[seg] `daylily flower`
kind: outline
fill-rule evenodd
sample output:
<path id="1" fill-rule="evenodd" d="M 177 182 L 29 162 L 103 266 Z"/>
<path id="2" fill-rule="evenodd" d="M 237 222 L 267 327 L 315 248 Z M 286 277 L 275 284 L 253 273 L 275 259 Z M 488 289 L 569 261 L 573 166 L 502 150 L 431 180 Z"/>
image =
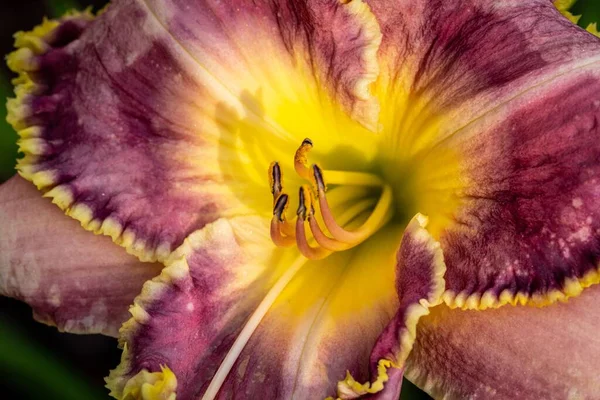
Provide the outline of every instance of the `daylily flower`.
<path id="1" fill-rule="evenodd" d="M 106 382 L 117 399 L 308 398 L 398 398 L 403 374 L 437 398 L 594 398 L 599 391 L 598 287 L 559 305 L 599 281 L 600 243 L 600 40 L 563 17 L 549 0 L 343 1 L 262 1 L 114 0 L 100 16 L 77 12 L 16 36 L 17 51 L 8 57 L 9 66 L 18 73 L 15 100 L 9 101 L 9 120 L 21 136 L 18 172 L 88 231 L 109 236 L 132 255 L 125 255 L 109 240 L 84 233 L 16 177 L 0 189 L 1 292 L 30 302 L 38 318 L 68 331 L 116 334 L 126 308 L 146 280 L 119 332 L 124 358 Z"/>

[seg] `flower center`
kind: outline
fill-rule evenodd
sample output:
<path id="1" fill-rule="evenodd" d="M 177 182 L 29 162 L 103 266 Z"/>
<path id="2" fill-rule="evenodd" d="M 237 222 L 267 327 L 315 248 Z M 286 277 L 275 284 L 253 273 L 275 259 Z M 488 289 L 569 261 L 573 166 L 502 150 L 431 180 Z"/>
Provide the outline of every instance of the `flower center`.
<path id="1" fill-rule="evenodd" d="M 291 220 L 286 216 L 290 198 L 284 189 L 281 167 L 278 162 L 271 163 L 269 170 L 270 185 L 273 196 L 273 216 L 270 229 L 271 239 L 278 247 L 290 247 L 295 245 L 304 256 L 310 259 L 323 259 L 334 252 L 347 250 L 360 244 L 372 235 L 390 220 L 393 214 L 393 199 L 391 187 L 385 183 L 376 175 L 360 172 L 324 170 L 316 164 L 309 166 L 308 155 L 313 146 L 311 139 L 305 139 L 295 153 L 294 162 L 295 171 L 303 179 L 310 183 L 301 185 L 298 194 L 298 207 L 295 215 Z M 369 200 L 356 202 L 336 218 L 333 214 L 327 196 L 327 183 L 338 186 L 367 186 L 381 188 L 381 194 L 369 217 L 358 227 L 350 230 L 343 228 L 362 214 L 373 205 Z M 307 225 L 310 232 L 307 236 Z"/>

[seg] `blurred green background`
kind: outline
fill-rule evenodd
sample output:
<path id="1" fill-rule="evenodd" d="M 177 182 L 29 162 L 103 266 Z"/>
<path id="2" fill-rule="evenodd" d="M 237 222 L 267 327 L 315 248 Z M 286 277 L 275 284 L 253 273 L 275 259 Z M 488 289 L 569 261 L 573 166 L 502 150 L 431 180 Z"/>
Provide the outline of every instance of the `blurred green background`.
<path id="1" fill-rule="evenodd" d="M 53 328 L 34 322 L 29 307 L 14 300 L 0 297 L 0 397 L 10 399 L 41 399 L 82 400 L 108 399 L 107 391 L 103 387 L 103 377 L 118 364 L 120 356 L 115 340 L 97 335 L 82 336 L 59 333 Z M 39 23 L 44 16 L 56 17 L 73 8 L 81 9 L 91 5 L 96 11 L 104 5 L 105 0 L 2 0 L 0 6 L 0 53 L 6 54 L 12 50 L 12 34 L 20 30 L 28 30 Z M 12 176 L 17 155 L 16 134 L 5 121 L 6 111 L 4 106 L 0 106 L 0 183 Z M 600 0 L 580 0 L 572 9 L 573 15 L 583 14 L 579 24 L 586 27 L 589 22 L 600 21 Z M 12 95 L 11 74 L 4 64 L 0 69 L 0 97 L 2 103 Z M 409 383 L 405 382 L 402 396 L 403 400 L 428 399 L 429 397 Z"/>

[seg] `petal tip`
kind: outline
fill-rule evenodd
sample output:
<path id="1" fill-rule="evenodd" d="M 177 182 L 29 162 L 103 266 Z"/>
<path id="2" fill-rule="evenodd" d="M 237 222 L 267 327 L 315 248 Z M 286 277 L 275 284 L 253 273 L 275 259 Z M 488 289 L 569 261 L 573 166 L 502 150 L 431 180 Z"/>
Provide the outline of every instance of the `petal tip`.
<path id="1" fill-rule="evenodd" d="M 141 371 L 127 382 L 123 394 L 123 399 L 131 398 L 138 400 L 175 400 L 176 396 L 177 379 L 174 373 L 166 366 L 161 366 L 161 371 L 151 373 L 146 370 Z"/>
<path id="2" fill-rule="evenodd" d="M 189 267 L 185 255 L 178 258 L 173 257 L 165 263 L 168 265 L 161 271 L 160 275 L 146 282 L 142 288 L 141 293 L 137 296 L 129 310 L 131 318 L 124 323 L 119 331 L 119 344 L 123 351 L 120 364 L 115 369 L 111 371 L 109 377 L 106 378 L 107 386 L 111 391 L 111 396 L 120 399 L 125 399 L 127 385 L 142 374 L 143 370 L 133 377 L 131 377 L 134 361 L 131 353 L 128 348 L 128 343 L 132 343 L 134 337 L 149 321 L 151 317 L 146 308 L 152 301 L 163 293 L 164 289 L 170 284 L 180 281 L 189 275 Z M 188 238 L 181 247 L 189 248 L 190 244 Z M 139 399 L 150 400 L 155 398 L 148 398 L 142 397 Z M 168 400 L 172 397 L 164 397 Z M 185 250 L 178 249 L 180 252 Z M 177 251 L 173 253 L 177 255 Z"/>
<path id="3" fill-rule="evenodd" d="M 167 365 L 161 365 L 161 371 L 155 372 L 150 372 L 144 368 L 126 382 L 122 390 L 119 389 L 118 378 L 112 371 L 109 377 L 105 378 L 106 386 L 110 391 L 110 396 L 120 400 L 176 400 L 177 378 L 174 372 Z"/>
<path id="4" fill-rule="evenodd" d="M 388 369 L 394 367 L 393 362 L 386 359 L 379 359 L 377 366 L 377 377 L 375 381 L 362 384 L 356 381 L 348 370 L 345 379 L 337 383 L 337 395 L 339 399 L 355 399 L 365 395 L 378 393 L 384 389 L 385 383 L 389 380 L 389 376 L 387 372 Z"/>
<path id="5" fill-rule="evenodd" d="M 78 201 L 76 194 L 67 184 L 60 184 L 62 176 L 58 171 L 50 169 L 43 161 L 44 157 L 52 154 L 53 144 L 44 138 L 45 125 L 43 116 L 34 115 L 33 105 L 35 101 L 44 100 L 45 85 L 36 81 L 36 75 L 42 65 L 41 59 L 52 51 L 59 51 L 65 47 L 65 41 L 72 43 L 78 40 L 83 31 L 95 18 L 90 7 L 81 12 L 72 10 L 57 20 L 45 19 L 40 25 L 27 32 L 19 32 L 15 34 L 15 51 L 8 55 L 6 59 L 9 68 L 20 75 L 14 80 L 16 97 L 7 101 L 7 120 L 17 132 L 20 138 L 18 142 L 19 150 L 25 155 L 17 163 L 17 171 L 21 176 L 30 181 L 68 215 L 79 221 L 84 228 L 95 233 L 110 236 L 114 242 L 126 248 L 129 253 L 136 256 L 142 261 L 152 262 L 165 260 L 171 252 L 171 245 L 162 242 L 149 244 L 132 230 L 124 230 L 122 222 L 110 216 L 99 218 L 88 204 Z M 49 113 L 44 107 L 40 107 L 44 115 Z M 70 24 L 63 32 L 62 27 Z"/>

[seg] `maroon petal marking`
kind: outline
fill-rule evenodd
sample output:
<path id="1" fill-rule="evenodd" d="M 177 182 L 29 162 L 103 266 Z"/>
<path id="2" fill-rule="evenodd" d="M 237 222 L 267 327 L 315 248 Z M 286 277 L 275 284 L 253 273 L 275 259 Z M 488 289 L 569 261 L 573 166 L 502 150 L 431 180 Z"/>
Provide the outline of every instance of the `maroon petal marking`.
<path id="1" fill-rule="evenodd" d="M 443 305 L 433 308 L 430 314 L 421 320 L 414 349 L 408 361 L 405 374 L 408 378 L 435 398 L 454 400 L 469 398 L 479 398 L 503 400 L 516 399 L 531 400 L 538 399 L 559 400 L 571 398 L 596 399 L 600 390 L 597 369 L 600 356 L 600 309 L 597 305 L 600 300 L 600 285 L 588 289 L 577 298 L 545 308 L 521 307 L 504 307 L 495 310 L 479 311 L 451 310 Z"/>
<path id="2" fill-rule="evenodd" d="M 0 186 L 0 294 L 16 298 L 26 302 L 33 308 L 34 316 L 38 321 L 57 326 L 58 330 L 76 333 L 100 333 L 111 336 L 117 336 L 120 327 L 128 318 L 127 308 L 141 289 L 144 282 L 159 273 L 162 265 L 142 263 L 111 242 L 109 238 L 99 237 L 83 230 L 76 221 L 67 218 L 47 199 L 43 199 L 31 184 L 19 177 L 15 177 Z"/>
<path id="3" fill-rule="evenodd" d="M 185 153 L 183 145 L 193 146 L 185 137 L 190 134 L 181 124 L 184 118 L 170 107 L 180 101 L 188 105 L 177 86 L 192 80 L 174 54 L 165 38 L 151 36 L 141 28 L 148 16 L 133 2 L 121 2 L 112 6 L 86 29 L 59 40 L 57 45 L 49 41 L 44 52 L 35 56 L 35 70 L 27 72 L 15 67 L 19 52 L 29 49 L 25 46 L 9 57 L 9 65 L 21 73 L 21 84 L 15 89 L 19 97 L 8 107 L 13 126 L 20 131 L 20 148 L 26 155 L 18 164 L 19 173 L 48 193 L 63 210 L 79 220 L 86 229 L 106 234 L 144 260 L 163 259 L 191 231 L 212 220 L 218 207 L 209 194 L 194 194 L 192 185 L 185 184 L 189 167 L 178 158 Z M 60 32 L 71 19 L 62 19 L 53 31 Z M 197 177 L 197 182 L 204 182 L 206 175 Z M 158 74 L 159 79 L 148 79 Z"/>
<path id="4" fill-rule="evenodd" d="M 510 105 L 483 118 L 457 134 L 444 144 L 450 149 L 458 149 L 462 158 L 461 175 L 469 182 L 460 194 L 463 204 L 454 216 L 455 221 L 442 235 L 441 240 L 448 268 L 446 279 L 448 292 L 443 296 L 447 304 L 466 308 L 495 306 L 507 303 L 528 302 L 543 304 L 579 294 L 582 288 L 598 282 L 600 257 L 600 132 L 598 125 L 600 114 L 600 72 L 596 66 L 591 66 L 562 77 L 547 85 L 543 85 L 513 101 Z"/>
<path id="5" fill-rule="evenodd" d="M 272 304 L 235 359 L 218 392 L 217 398 L 239 397 L 264 399 L 325 397 L 335 393 L 336 384 L 348 370 L 358 379 L 367 379 L 369 354 L 379 334 L 393 316 L 397 303 L 394 287 L 394 253 L 399 239 L 397 231 L 387 230 L 360 246 L 358 250 L 336 254 L 325 260 L 306 262 Z M 247 231 L 262 232 L 245 220 L 220 220 L 193 234 L 175 254 L 187 254 L 186 258 L 175 260 L 169 264 L 160 277 L 147 284 L 132 309 L 133 319 L 123 327 L 121 341 L 127 350 L 120 366 L 112 372 L 108 380 L 113 396 L 120 397 L 128 381 L 144 370 L 158 372 L 163 364 L 168 366 L 177 376 L 177 397 L 196 399 L 203 396 L 238 336 L 271 287 L 293 263 L 298 254 L 268 254 L 270 248 L 248 241 L 258 235 L 247 235 Z"/>
<path id="6" fill-rule="evenodd" d="M 290 74 L 282 76 L 280 68 L 289 68 L 290 61 L 301 68 L 305 68 L 304 62 L 308 60 L 307 77 L 306 87 L 314 80 L 355 119 L 372 130 L 377 130 L 379 106 L 368 87 L 376 80 L 379 70 L 376 55 L 381 39 L 379 27 L 368 6 L 360 0 L 350 2 L 334 0 L 300 1 L 270 0 L 258 2 L 204 0 L 190 3 L 186 0 L 173 0 L 166 4 L 161 0 L 150 0 L 146 3 L 160 22 L 178 42 L 192 53 L 195 59 L 229 90 L 235 93 L 239 92 L 239 82 L 245 80 L 264 82 L 272 80 L 272 85 L 283 84 L 280 89 L 287 92 L 293 84 Z M 261 104 L 248 104 L 260 112 Z"/>
<path id="7" fill-rule="evenodd" d="M 432 0 L 420 1 L 401 0 L 391 2 L 369 1 L 384 34 L 379 54 L 382 71 L 379 90 L 384 120 L 402 117 L 404 108 L 409 110 L 390 135 L 401 134 L 415 139 L 411 141 L 403 140 L 403 151 L 413 153 L 423 150 L 524 91 L 580 66 L 598 62 L 600 54 L 600 41 L 562 16 L 549 0 L 507 1 L 485 0 Z M 418 140 L 426 132 L 431 132 L 432 138 L 424 142 Z"/>
<path id="8" fill-rule="evenodd" d="M 236 2 L 152 2 L 117 0 L 93 22 L 89 13 L 68 16 L 21 35 L 16 44 L 19 49 L 9 57 L 8 64 L 19 74 L 16 99 L 9 103 L 9 119 L 21 135 L 20 147 L 26 156 L 18 163 L 19 173 L 55 199 L 66 212 L 81 221 L 86 229 L 107 235 L 141 259 L 163 261 L 190 233 L 223 216 L 269 212 L 270 204 L 254 192 L 264 193 L 264 180 L 249 179 L 245 173 L 256 158 L 239 149 L 238 141 L 253 142 L 260 133 L 266 141 L 277 136 L 294 149 L 306 134 L 297 120 L 290 124 L 297 131 L 290 133 L 281 128 L 276 116 L 267 115 L 249 99 L 258 91 L 277 93 L 276 101 L 312 100 L 315 108 L 321 95 L 338 118 L 345 111 L 369 126 L 376 125 L 377 105 L 366 86 L 378 75 L 375 54 L 381 36 L 369 8 L 359 1 L 346 4 L 332 0 L 306 3 L 277 2 L 246 5 L 242 11 Z M 265 66 L 264 59 L 273 66 L 260 72 L 259 80 L 250 74 Z M 280 79 L 284 79 L 286 89 L 295 81 L 296 87 L 282 92 Z M 326 35 L 320 28 L 326 21 L 332 24 Z M 303 120 L 304 113 L 287 113 Z M 254 63 L 261 68 L 241 65 Z"/>

